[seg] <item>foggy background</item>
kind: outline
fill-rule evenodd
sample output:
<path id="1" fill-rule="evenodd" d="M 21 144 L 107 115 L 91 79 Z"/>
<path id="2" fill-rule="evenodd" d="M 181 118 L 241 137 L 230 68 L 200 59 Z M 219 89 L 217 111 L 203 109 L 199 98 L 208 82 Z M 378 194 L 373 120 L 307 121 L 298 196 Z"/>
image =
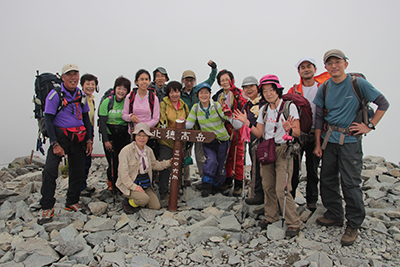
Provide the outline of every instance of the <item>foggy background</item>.
<path id="1" fill-rule="evenodd" d="M 118 76 L 123 75 L 133 82 L 136 71 L 141 68 L 147 69 L 150 73 L 159 66 L 165 67 L 171 80 L 181 80 L 182 71 L 190 69 L 196 73 L 198 84 L 208 77 L 211 68 L 206 63 L 211 59 L 217 63 L 218 70 L 227 69 L 234 73 L 236 86 L 240 87 L 244 77 L 253 75 L 259 79 L 266 74 L 276 74 L 285 88 L 284 93 L 295 83 L 299 83 L 299 77 L 294 65 L 301 57 L 308 56 L 315 58 L 317 63 L 317 75 L 325 70 L 322 63 L 323 53 L 332 48 L 341 49 L 349 59 L 348 72 L 362 72 L 373 85 L 386 96 L 391 105 L 388 111 L 376 128 L 363 141 L 364 155 L 382 156 L 395 163 L 399 162 L 398 150 L 399 146 L 399 85 L 398 76 L 400 59 L 399 52 L 400 1 L 340 1 L 320 1 L 314 0 L 292 1 L 161 1 L 152 0 L 142 1 L 43 1 L 1 0 L 0 5 L 0 31 L 1 35 L 0 50 L 1 119 L 0 164 L 11 162 L 15 157 L 29 155 L 36 145 L 37 125 L 32 112 L 35 74 L 37 69 L 41 72 L 60 72 L 65 63 L 76 63 L 80 69 L 80 75 L 91 73 L 99 77 L 100 93 L 95 95 L 96 106 L 105 91 L 112 86 Z M 96 126 L 95 148 L 94 153 L 103 153 Z M 214 93 L 220 88 L 215 82 L 212 88 Z"/>

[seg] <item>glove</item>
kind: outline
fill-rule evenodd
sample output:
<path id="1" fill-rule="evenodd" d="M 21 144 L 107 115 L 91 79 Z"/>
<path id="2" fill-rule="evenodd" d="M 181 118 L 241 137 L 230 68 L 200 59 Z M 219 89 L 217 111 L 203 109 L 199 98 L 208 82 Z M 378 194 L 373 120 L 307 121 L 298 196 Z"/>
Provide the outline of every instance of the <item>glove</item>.
<path id="1" fill-rule="evenodd" d="M 222 105 L 222 109 L 224 113 L 227 117 L 231 117 L 232 116 L 232 112 L 226 103 L 225 101 Z"/>
<path id="2" fill-rule="evenodd" d="M 237 89 L 237 88 L 234 84 L 234 79 L 230 80 L 232 81 L 229 81 L 230 86 L 231 86 L 229 90 L 233 92 L 233 91 Z"/>
<path id="3" fill-rule="evenodd" d="M 216 69 L 217 68 L 217 64 L 213 61 L 209 60 L 211 61 L 207 64 L 213 69 Z"/>

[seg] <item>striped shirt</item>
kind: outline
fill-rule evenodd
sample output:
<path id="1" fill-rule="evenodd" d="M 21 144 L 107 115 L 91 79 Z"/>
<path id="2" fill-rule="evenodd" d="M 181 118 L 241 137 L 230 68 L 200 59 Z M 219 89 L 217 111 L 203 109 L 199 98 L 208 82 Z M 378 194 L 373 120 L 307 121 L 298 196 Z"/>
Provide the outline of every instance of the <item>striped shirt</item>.
<path id="1" fill-rule="evenodd" d="M 207 120 L 205 112 L 197 105 L 201 105 L 200 103 L 196 103 L 191 110 L 188 117 L 187 116 L 187 121 L 191 123 L 188 124 L 193 124 L 192 127 L 196 121 L 196 117 L 202 131 L 210 132 L 214 132 L 216 135 L 216 139 L 222 141 L 228 141 L 229 137 L 228 133 L 224 125 L 224 121 L 222 121 L 221 117 L 227 120 L 227 116 L 223 113 L 221 105 L 217 102 L 210 100 L 209 113 L 209 117 Z M 218 108 L 218 113 L 216 112 Z M 197 111 L 197 116 L 195 115 Z"/>

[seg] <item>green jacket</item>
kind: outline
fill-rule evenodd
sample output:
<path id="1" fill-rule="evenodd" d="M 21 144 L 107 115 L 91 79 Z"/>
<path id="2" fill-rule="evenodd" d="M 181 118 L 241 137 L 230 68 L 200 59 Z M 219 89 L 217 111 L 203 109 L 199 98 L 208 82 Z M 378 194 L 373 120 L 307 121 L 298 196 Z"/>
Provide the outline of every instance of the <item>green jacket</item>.
<path id="1" fill-rule="evenodd" d="M 184 90 L 185 88 L 182 89 L 181 99 L 186 103 L 190 111 L 194 104 L 198 102 L 197 93 L 197 85 L 193 87 L 193 89 L 188 93 L 187 94 Z M 217 74 L 217 69 L 212 69 L 207 80 L 205 81 L 204 82 L 210 85 L 210 88 L 212 86 L 215 81 Z"/>

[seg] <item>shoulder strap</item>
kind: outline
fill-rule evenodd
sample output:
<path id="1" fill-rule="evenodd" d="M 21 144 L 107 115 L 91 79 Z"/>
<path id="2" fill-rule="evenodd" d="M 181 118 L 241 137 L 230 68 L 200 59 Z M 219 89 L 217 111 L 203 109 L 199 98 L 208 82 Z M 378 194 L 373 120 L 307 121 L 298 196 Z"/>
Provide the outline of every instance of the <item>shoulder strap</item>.
<path id="1" fill-rule="evenodd" d="M 363 99 L 362 99 L 360 90 L 359 85 L 359 80 L 357 76 L 351 76 L 351 80 L 352 88 L 355 94 L 359 101 L 359 102 L 363 104 Z"/>
<path id="2" fill-rule="evenodd" d="M 153 118 L 154 102 L 155 95 L 155 91 L 154 90 L 149 88 L 148 90 L 149 94 L 149 103 L 151 111 L 151 118 Z"/>
<path id="3" fill-rule="evenodd" d="M 289 101 L 284 101 L 282 105 L 281 106 L 279 113 L 283 113 L 283 114 L 285 118 L 286 121 L 290 114 L 290 104 L 294 103 L 293 102 L 292 100 Z"/>
<path id="4" fill-rule="evenodd" d="M 113 109 L 114 101 L 114 96 L 115 95 L 111 94 L 109 99 L 108 108 L 108 112 Z"/>
<path id="5" fill-rule="evenodd" d="M 227 122 L 225 121 L 227 120 L 222 117 L 221 116 L 219 113 L 219 112 L 216 106 L 216 102 L 213 102 L 214 109 L 216 110 L 218 116 L 219 116 L 223 123 Z"/>
<path id="6" fill-rule="evenodd" d="M 133 88 L 135 89 L 132 89 L 132 91 L 129 96 L 129 113 L 132 113 L 133 111 L 133 104 L 135 96 L 137 92 L 137 88 Z"/>

